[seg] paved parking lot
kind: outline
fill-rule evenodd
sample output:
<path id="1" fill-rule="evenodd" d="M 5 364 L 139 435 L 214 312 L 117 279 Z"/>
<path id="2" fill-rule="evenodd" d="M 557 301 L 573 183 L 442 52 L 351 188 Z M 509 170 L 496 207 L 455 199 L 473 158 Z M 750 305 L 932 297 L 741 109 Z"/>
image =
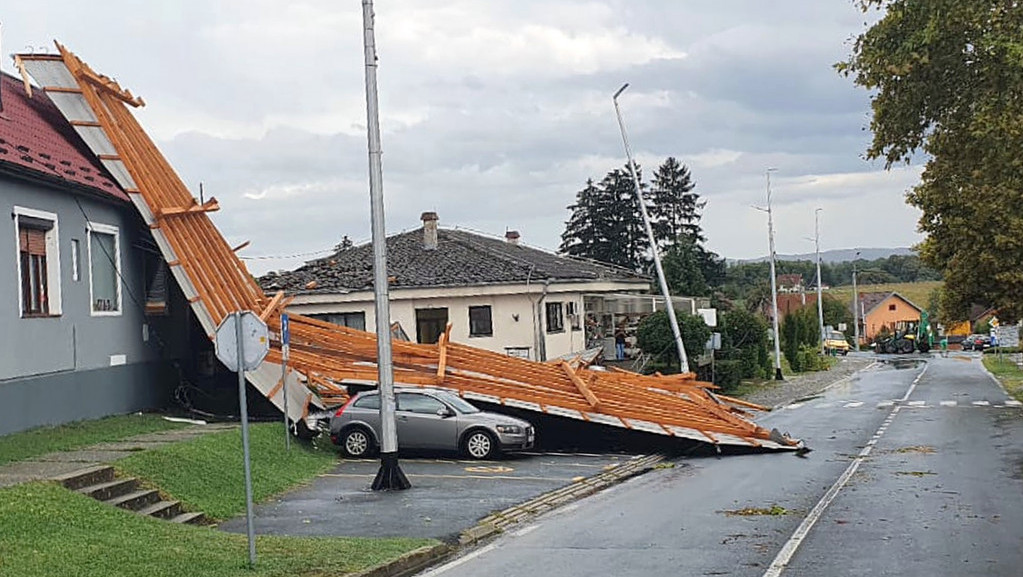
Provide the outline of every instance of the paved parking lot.
<path id="1" fill-rule="evenodd" d="M 411 490 L 396 492 L 372 492 L 369 488 L 380 461 L 343 459 L 333 471 L 315 479 L 310 486 L 293 491 L 275 500 L 256 507 L 255 529 L 258 534 L 319 536 L 354 536 L 369 537 L 402 536 L 436 538 L 451 541 L 457 539 L 458 534 L 489 514 L 523 502 L 632 459 L 632 455 L 619 454 L 549 453 L 511 455 L 498 461 L 470 461 L 453 458 L 403 458 L 400 465 L 414 486 Z M 245 518 L 240 517 L 221 524 L 222 529 L 234 532 L 245 532 Z"/>

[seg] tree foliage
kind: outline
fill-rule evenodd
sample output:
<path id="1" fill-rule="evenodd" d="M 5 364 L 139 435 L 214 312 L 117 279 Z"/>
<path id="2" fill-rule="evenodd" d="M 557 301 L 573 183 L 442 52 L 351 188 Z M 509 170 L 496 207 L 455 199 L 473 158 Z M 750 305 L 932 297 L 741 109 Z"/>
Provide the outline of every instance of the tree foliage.
<path id="1" fill-rule="evenodd" d="M 679 358 L 667 312 L 662 310 L 654 313 L 643 319 L 637 329 L 637 343 L 640 349 L 651 356 L 651 368 L 667 373 L 679 373 Z M 685 350 L 691 364 L 695 363 L 696 357 L 703 354 L 705 345 L 712 332 L 700 316 L 691 315 L 675 310 Z"/>
<path id="2" fill-rule="evenodd" d="M 589 179 L 585 187 L 577 193 L 576 202 L 568 207 L 572 213 L 563 233 L 560 253 L 588 258 L 637 271 L 643 270 L 649 245 L 638 204 L 635 197 L 634 182 L 627 168 L 611 170 L 598 184 Z"/>
<path id="3" fill-rule="evenodd" d="M 794 372 L 801 372 L 807 370 L 815 370 L 816 366 L 809 366 L 806 352 L 809 348 L 815 357 L 819 348 L 820 331 L 815 307 L 804 307 L 785 316 L 779 329 L 781 336 L 781 347 L 785 356 Z"/>
<path id="4" fill-rule="evenodd" d="M 884 16 L 856 39 L 850 59 L 835 66 L 873 94 L 871 129 L 874 137 L 867 151 L 868 159 L 883 158 L 887 166 L 909 161 L 922 150 L 928 158 L 920 183 L 908 195 L 908 202 L 923 211 L 918 228 L 927 235 L 919 248 L 925 263 L 944 272 L 945 289 L 941 295 L 945 321 L 962 320 L 972 303 L 996 307 L 1006 320 L 1023 318 L 1023 210 L 1023 155 L 1023 69 L 1023 4 L 1013 0 L 860 0 L 863 10 L 884 10 Z"/>

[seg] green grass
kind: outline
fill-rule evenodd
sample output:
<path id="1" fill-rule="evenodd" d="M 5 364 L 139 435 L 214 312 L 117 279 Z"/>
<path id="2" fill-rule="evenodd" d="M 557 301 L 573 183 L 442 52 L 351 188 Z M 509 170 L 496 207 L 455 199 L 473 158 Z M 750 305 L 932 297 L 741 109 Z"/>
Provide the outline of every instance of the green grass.
<path id="1" fill-rule="evenodd" d="M 138 435 L 165 430 L 181 428 L 188 425 L 167 421 L 158 415 L 144 414 L 133 414 L 71 423 L 53 427 L 42 427 L 0 437 L 0 464 L 23 460 L 54 452 L 71 450 L 98 443 L 120 441 Z"/>
<path id="2" fill-rule="evenodd" d="M 868 292 L 897 292 L 918 306 L 926 309 L 928 306 L 930 294 L 934 289 L 942 286 L 942 281 L 924 281 L 926 282 L 865 285 L 860 285 L 856 288 L 860 294 Z M 825 291 L 825 295 L 831 295 L 844 302 L 852 302 L 852 286 L 833 287 Z M 933 316 L 936 311 L 928 311 Z M 848 331 L 847 336 L 852 332 Z"/>
<path id="3" fill-rule="evenodd" d="M 0 490 L 0 574 L 23 577 L 48 577 L 54 575 L 81 577 L 235 577 L 324 577 L 363 570 L 395 558 L 406 552 L 438 542 L 422 539 L 307 538 L 264 536 L 257 537 L 257 563 L 254 571 L 247 567 L 247 541 L 244 535 L 224 533 L 209 528 L 180 525 L 145 517 L 106 505 L 52 484 L 33 483 Z"/>
<path id="4" fill-rule="evenodd" d="M 1018 400 L 1023 401 L 1023 372 L 1010 359 L 1009 355 L 1005 355 L 1000 359 L 995 355 L 984 355 L 983 360 L 984 366 L 999 379 L 1011 396 Z"/>
<path id="5" fill-rule="evenodd" d="M 116 469 L 125 474 L 138 477 L 162 490 L 192 510 L 201 511 L 213 519 L 225 519 L 245 512 L 244 475 L 240 430 L 212 434 L 135 454 L 114 463 Z M 293 440 L 290 452 L 285 451 L 283 425 L 276 423 L 259 423 L 250 426 L 250 450 L 254 501 L 261 501 L 287 490 L 331 469 L 338 462 L 335 450 Z"/>

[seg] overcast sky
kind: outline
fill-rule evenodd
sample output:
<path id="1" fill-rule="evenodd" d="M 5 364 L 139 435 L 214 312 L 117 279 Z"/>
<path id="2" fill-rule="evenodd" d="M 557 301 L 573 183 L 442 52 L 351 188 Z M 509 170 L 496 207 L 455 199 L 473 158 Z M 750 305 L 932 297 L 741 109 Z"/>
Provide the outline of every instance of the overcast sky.
<path id="1" fill-rule="evenodd" d="M 811 252 L 815 208 L 822 208 L 822 249 L 909 246 L 917 242 L 917 211 L 904 203 L 904 193 L 920 178 L 918 165 L 889 170 L 861 158 L 869 140 L 869 96 L 830 67 L 848 54 L 850 37 L 864 28 L 865 17 L 850 0 L 719 0 L 712 2 L 689 0 L 377 0 L 376 5 L 386 222 L 391 233 L 418 227 L 421 211 L 437 211 L 442 226 L 459 226 L 502 237 L 506 229 L 519 230 L 526 244 L 556 250 L 574 195 L 590 177 L 597 179 L 625 162 L 610 95 L 624 82 L 632 86 L 620 99 L 638 161 L 649 171 L 669 155 L 690 166 L 699 192 L 707 202 L 703 220 L 709 248 L 728 258 L 750 258 L 767 254 L 766 215 L 750 207 L 765 202 L 765 170 L 772 166 L 778 253 Z M 223 209 L 213 217 L 231 243 L 252 240 L 243 256 L 308 254 L 331 248 L 345 234 L 357 242 L 370 238 L 361 11 L 360 0 L 229 0 L 165 2 L 50 0 L 44 3 L 18 2 L 0 8 L 4 53 L 52 49 L 58 39 L 100 72 L 112 76 L 148 102 L 137 114 L 196 196 L 200 180 Z M 294 267 L 304 258 L 248 260 L 252 272 Z M 4 55 L 2 69 L 13 72 L 12 60 Z"/>

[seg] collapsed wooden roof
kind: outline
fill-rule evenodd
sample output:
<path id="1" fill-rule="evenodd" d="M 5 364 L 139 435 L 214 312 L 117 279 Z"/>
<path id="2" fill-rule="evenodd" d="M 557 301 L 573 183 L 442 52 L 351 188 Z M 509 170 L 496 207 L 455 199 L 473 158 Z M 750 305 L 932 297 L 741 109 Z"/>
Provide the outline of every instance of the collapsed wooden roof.
<path id="1" fill-rule="evenodd" d="M 257 312 L 275 333 L 280 331 L 280 314 L 290 301 L 280 292 L 272 296 L 264 293 L 206 214 L 219 208 L 215 199 L 199 204 L 128 109 L 145 103 L 107 77 L 97 73 L 58 43 L 59 55 L 29 54 L 15 57 L 22 73 L 33 77 L 126 192 L 144 219 L 198 320 L 211 338 L 220 322 L 231 312 L 245 310 Z M 540 363 L 449 342 L 446 333 L 436 346 L 394 341 L 395 383 L 448 388 L 467 398 L 601 424 L 713 443 L 781 449 L 796 448 L 800 443 L 764 428 L 747 419 L 749 404 L 710 393 L 693 375 L 645 376 L 620 370 L 599 371 L 566 361 Z M 375 383 L 377 376 L 375 335 L 298 315 L 291 315 L 291 353 L 288 378 L 282 382 L 279 342 L 259 369 L 247 373 L 248 380 L 278 407 L 284 407 L 284 394 L 288 395 L 290 419 L 305 419 L 311 407 L 323 408 L 346 400 L 345 383 Z"/>

